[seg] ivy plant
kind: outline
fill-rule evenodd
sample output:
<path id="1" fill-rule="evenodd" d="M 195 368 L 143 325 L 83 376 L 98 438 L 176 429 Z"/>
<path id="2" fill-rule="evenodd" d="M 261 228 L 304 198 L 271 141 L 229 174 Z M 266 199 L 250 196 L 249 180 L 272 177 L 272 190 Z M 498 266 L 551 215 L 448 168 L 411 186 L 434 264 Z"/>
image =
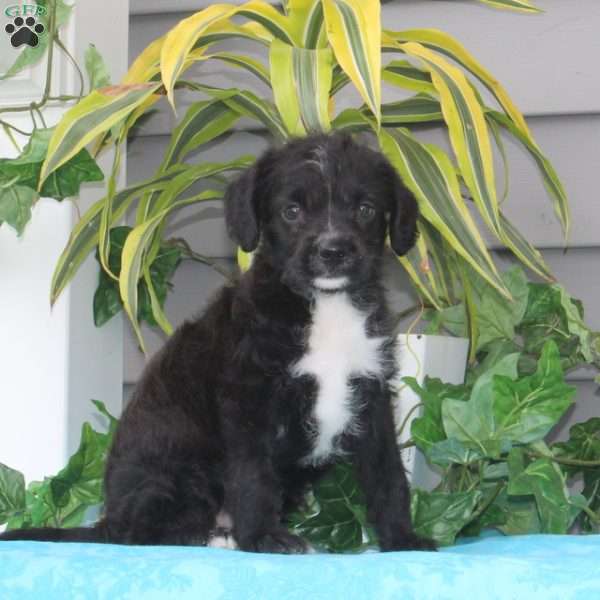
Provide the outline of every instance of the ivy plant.
<path id="1" fill-rule="evenodd" d="M 416 531 L 443 544 L 452 544 L 459 535 L 478 535 L 482 530 L 493 528 L 506 534 L 543 533 L 567 533 L 576 521 L 585 532 L 600 530 L 600 418 L 573 425 L 568 442 L 549 443 L 550 434 L 574 402 L 575 388 L 565 381 L 564 371 L 585 364 L 600 364 L 600 335 L 583 325 L 583 307 L 558 284 L 528 282 L 520 269 L 514 268 L 501 275 L 516 301 L 512 304 L 502 303 L 492 288 L 474 286 L 480 335 L 474 361 L 468 366 L 465 384 L 454 385 L 426 377 L 421 386 L 414 378 L 404 378 L 404 382 L 421 397 L 421 413 L 411 422 L 411 440 L 406 444 L 415 446 L 439 474 L 439 484 L 432 490 L 412 489 L 412 513 Z M 292 516 L 290 526 L 317 545 L 332 550 L 359 550 L 376 542 L 366 520 L 364 503 L 350 465 L 342 464 L 312 490 L 304 510 Z M 443 328 L 462 335 L 468 327 L 464 302 L 453 307 L 429 314 L 431 331 L 439 332 Z M 580 476 L 585 484 L 581 493 L 570 492 L 569 485 Z"/>
<path id="2" fill-rule="evenodd" d="M 18 471 L 0 463 L 0 525 L 6 524 L 9 529 L 50 526 L 55 527 L 71 527 L 81 524 L 88 509 L 101 505 L 103 501 L 103 479 L 107 455 L 116 427 L 117 421 L 106 409 L 102 402 L 93 401 L 99 412 L 108 419 L 108 429 L 106 433 L 94 430 L 88 422 L 83 424 L 79 448 L 71 457 L 66 466 L 53 476 L 45 477 L 43 481 L 32 481 L 26 486 L 23 474 Z"/>

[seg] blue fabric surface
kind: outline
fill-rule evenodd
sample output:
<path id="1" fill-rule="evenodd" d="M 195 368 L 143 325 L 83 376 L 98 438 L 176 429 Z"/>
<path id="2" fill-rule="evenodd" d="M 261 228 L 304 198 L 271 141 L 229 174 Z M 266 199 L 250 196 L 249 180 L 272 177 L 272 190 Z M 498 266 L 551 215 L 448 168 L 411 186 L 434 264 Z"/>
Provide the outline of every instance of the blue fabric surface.
<path id="1" fill-rule="evenodd" d="M 475 540 L 437 552 L 371 553 L 356 555 L 331 555 L 319 554 L 296 556 L 248 554 L 237 551 L 192 547 L 133 547 L 87 544 L 57 544 L 34 542 L 0 542 L 0 600 L 134 599 L 151 600 L 162 598 L 205 600 L 253 599 L 262 600 L 297 600 L 436 599 L 558 599 L 563 600 L 600 598 L 600 536 L 540 536 L 494 537 Z"/>

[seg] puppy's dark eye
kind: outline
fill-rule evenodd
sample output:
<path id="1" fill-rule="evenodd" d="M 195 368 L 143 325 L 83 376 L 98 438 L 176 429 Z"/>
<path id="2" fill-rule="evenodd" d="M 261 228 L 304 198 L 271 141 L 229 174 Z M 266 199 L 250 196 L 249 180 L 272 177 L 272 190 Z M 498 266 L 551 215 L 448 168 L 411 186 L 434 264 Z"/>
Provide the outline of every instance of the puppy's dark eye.
<path id="1" fill-rule="evenodd" d="M 369 203 L 362 202 L 359 206 L 358 210 L 358 214 L 359 218 L 363 221 L 369 221 L 374 217 L 376 212 L 374 206 Z"/>
<path id="2" fill-rule="evenodd" d="M 291 222 L 295 221 L 299 218 L 301 211 L 299 204 L 290 204 L 283 208 L 282 213 L 281 211 L 282 216 L 286 221 Z"/>

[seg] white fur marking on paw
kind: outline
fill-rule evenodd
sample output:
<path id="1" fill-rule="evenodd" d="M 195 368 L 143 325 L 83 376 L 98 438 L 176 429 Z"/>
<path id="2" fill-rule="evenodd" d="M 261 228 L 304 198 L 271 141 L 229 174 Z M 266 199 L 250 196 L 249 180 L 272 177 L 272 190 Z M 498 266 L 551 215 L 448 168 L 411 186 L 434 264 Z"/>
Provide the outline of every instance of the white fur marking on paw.
<path id="1" fill-rule="evenodd" d="M 207 547 L 233 550 L 237 549 L 237 545 L 232 535 L 218 535 L 210 538 L 207 544 Z"/>
<path id="2" fill-rule="evenodd" d="M 314 449 L 306 461 L 316 463 L 326 458 L 333 451 L 332 444 L 334 437 L 352 427 L 353 409 L 350 402 L 351 396 L 349 377 L 359 375 L 367 375 L 375 377 L 381 375 L 382 369 L 379 350 L 384 338 L 369 338 L 366 333 L 366 315 L 354 307 L 345 293 L 327 294 L 317 294 L 312 316 L 312 322 L 308 339 L 308 351 L 293 368 L 293 375 L 310 374 L 316 378 L 319 388 L 314 410 L 314 414 L 317 425 L 317 432 Z"/>

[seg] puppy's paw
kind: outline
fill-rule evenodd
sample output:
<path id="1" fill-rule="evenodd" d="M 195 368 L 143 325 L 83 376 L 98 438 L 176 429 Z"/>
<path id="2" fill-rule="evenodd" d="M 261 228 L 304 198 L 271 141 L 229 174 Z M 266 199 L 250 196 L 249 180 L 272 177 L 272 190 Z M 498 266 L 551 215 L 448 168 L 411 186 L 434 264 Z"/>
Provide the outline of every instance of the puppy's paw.
<path id="1" fill-rule="evenodd" d="M 309 548 L 305 541 L 300 537 L 290 533 L 284 529 L 279 529 L 256 536 L 249 540 L 240 541 L 239 545 L 240 549 L 252 552 L 286 554 L 300 554 L 308 552 Z"/>
<path id="2" fill-rule="evenodd" d="M 437 551 L 437 544 L 432 540 L 428 538 L 418 536 L 417 534 L 411 532 L 402 535 L 393 540 L 386 543 L 381 543 L 381 551 L 406 551 L 410 550 L 425 551 Z"/>

